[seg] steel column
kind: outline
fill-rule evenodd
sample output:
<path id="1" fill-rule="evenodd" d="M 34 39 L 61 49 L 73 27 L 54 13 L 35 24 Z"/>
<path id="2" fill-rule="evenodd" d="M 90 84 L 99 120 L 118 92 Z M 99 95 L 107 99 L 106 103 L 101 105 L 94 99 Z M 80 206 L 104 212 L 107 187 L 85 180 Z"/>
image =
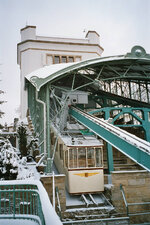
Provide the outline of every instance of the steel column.
<path id="1" fill-rule="evenodd" d="M 150 110 L 148 109 L 146 109 L 143 111 L 144 115 L 143 127 L 145 131 L 145 136 L 146 140 L 150 142 L 150 123 L 149 118 Z"/>
<path id="2" fill-rule="evenodd" d="M 113 154 L 112 145 L 107 142 L 106 146 L 107 150 L 107 156 L 108 170 L 109 174 L 112 172 L 110 171 L 114 171 L 113 156 Z M 105 120 L 108 120 L 110 116 L 110 112 L 109 109 L 105 111 Z"/>
<path id="3" fill-rule="evenodd" d="M 50 115 L 49 111 L 50 105 L 49 88 L 49 85 L 47 85 L 46 88 L 46 140 L 47 156 L 47 169 L 46 167 L 47 173 L 51 173 L 52 169 L 50 154 Z"/>

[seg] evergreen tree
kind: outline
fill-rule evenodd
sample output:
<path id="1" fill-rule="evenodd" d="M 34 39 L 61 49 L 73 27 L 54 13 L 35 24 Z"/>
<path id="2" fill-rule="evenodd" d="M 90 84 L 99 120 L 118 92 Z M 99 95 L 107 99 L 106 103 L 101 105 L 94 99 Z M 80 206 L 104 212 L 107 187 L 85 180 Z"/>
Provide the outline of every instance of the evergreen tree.
<path id="1" fill-rule="evenodd" d="M 27 140 L 27 134 L 28 136 L 27 131 L 27 129 L 23 123 L 22 122 L 20 126 L 19 124 L 17 131 L 19 140 L 19 149 L 22 157 L 26 156 L 28 155 Z"/>

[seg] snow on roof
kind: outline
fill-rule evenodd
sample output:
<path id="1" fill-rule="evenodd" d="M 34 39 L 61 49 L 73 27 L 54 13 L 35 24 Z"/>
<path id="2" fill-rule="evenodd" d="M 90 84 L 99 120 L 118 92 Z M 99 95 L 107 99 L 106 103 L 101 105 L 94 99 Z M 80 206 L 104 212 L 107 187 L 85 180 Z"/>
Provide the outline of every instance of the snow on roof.
<path id="1" fill-rule="evenodd" d="M 69 66 L 75 64 L 73 63 L 62 63 L 58 64 L 54 64 L 47 66 L 45 66 L 39 69 L 32 72 L 26 76 L 26 79 L 30 81 L 31 78 L 35 76 L 39 78 L 46 78 L 46 77 L 51 75 L 52 74 L 56 73 L 56 72 L 65 68 Z"/>
<path id="2" fill-rule="evenodd" d="M 101 57 L 94 58 L 83 61 L 77 62 L 69 63 L 51 64 L 53 65 L 43 67 L 32 72 L 25 77 L 28 81 L 32 83 L 32 85 L 36 87 L 37 91 L 39 91 L 42 86 L 48 82 L 51 81 L 56 78 L 63 75 L 68 72 L 72 71 L 76 69 L 81 69 L 85 67 L 85 66 L 89 66 L 108 61 L 114 61 L 118 60 L 125 59 L 124 54 L 122 57 L 122 55 L 120 56 L 114 56 L 101 58 Z"/>
<path id="3" fill-rule="evenodd" d="M 42 86 L 48 82 L 71 71 L 84 68 L 86 66 L 92 66 L 104 63 L 105 62 L 116 62 L 114 61 L 126 62 L 126 60 L 138 60 L 136 59 L 145 60 L 150 60 L 150 55 L 148 54 L 146 54 L 145 50 L 140 46 L 135 46 L 131 49 L 131 53 L 128 53 L 124 55 L 111 56 L 107 57 L 98 57 L 91 59 L 86 60 L 78 62 L 68 63 L 55 64 L 48 66 L 46 66 L 32 72 L 26 76 L 26 78 L 30 83 L 31 81 L 32 85 L 36 87 L 37 91 L 39 91 Z M 139 50 L 141 51 L 139 54 Z"/>

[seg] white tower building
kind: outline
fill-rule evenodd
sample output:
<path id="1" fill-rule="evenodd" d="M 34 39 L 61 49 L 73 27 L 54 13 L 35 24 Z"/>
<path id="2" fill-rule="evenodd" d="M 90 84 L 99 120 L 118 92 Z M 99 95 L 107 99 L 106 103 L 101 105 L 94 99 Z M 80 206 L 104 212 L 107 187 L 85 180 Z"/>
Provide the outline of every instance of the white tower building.
<path id="1" fill-rule="evenodd" d="M 27 108 L 27 93 L 25 89 L 25 76 L 35 70 L 47 65 L 58 63 L 76 62 L 79 61 L 101 56 L 103 49 L 100 45 L 100 39 L 99 34 L 95 31 L 88 31 L 84 39 L 70 38 L 53 37 L 37 36 L 36 33 L 36 26 L 27 26 L 21 30 L 21 42 L 17 46 L 17 62 L 20 66 L 21 91 L 21 118 L 24 118 L 26 116 Z"/>

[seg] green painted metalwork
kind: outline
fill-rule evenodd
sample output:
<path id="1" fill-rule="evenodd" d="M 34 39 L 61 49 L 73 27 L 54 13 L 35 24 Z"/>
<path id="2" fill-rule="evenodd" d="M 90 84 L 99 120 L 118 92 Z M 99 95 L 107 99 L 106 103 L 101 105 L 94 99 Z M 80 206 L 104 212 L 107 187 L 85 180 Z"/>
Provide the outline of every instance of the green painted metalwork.
<path id="1" fill-rule="evenodd" d="M 29 184 L 18 184 L 14 185 L 8 184 L 10 185 L 0 185 L 0 219 L 4 218 L 5 219 L 9 219 L 13 218 L 14 219 L 18 219 L 33 220 L 40 225 L 45 225 L 45 222 L 41 206 L 40 198 L 38 190 L 36 185 Z"/>
<path id="2" fill-rule="evenodd" d="M 142 127 L 145 132 L 145 139 L 150 142 L 150 124 L 149 117 L 150 109 L 148 108 L 136 108 L 130 107 L 132 108 L 127 107 L 123 108 L 124 107 L 106 107 L 104 108 L 99 109 L 89 112 L 91 114 L 99 113 L 100 112 L 104 112 L 104 116 L 105 120 L 109 120 L 108 119 L 113 116 L 111 115 L 114 110 L 120 110 L 120 114 L 119 112 L 115 117 L 112 118 L 111 123 L 114 124 L 117 119 L 122 115 L 127 113 L 137 119 L 141 124 L 139 125 L 132 124 L 128 124 L 116 125 L 115 123 L 115 126 L 122 127 Z M 108 142 L 107 145 L 107 150 L 108 162 L 108 166 L 109 172 L 113 171 L 113 160 L 112 147 Z M 134 113 L 135 110 L 143 112 L 143 118 L 141 118 Z"/>
<path id="3" fill-rule="evenodd" d="M 44 127 L 43 120 L 40 119 L 43 118 L 44 114 L 43 109 L 43 107 L 41 107 L 40 103 L 36 101 L 36 89 L 30 84 L 28 84 L 28 100 L 29 116 L 31 117 L 35 132 L 39 139 L 39 141 L 41 152 L 45 151 L 44 150 L 44 142 L 43 144 L 44 139 L 44 135 L 43 130 L 44 132 Z M 41 96 L 39 95 L 37 96 L 41 98 Z"/>
<path id="4" fill-rule="evenodd" d="M 107 158 L 108 170 L 109 174 L 114 170 L 113 159 L 113 152 L 112 145 L 108 143 L 106 143 L 107 154 Z M 110 116 L 108 111 L 106 111 L 105 116 L 105 120 L 109 120 L 108 119 Z"/>
<path id="5" fill-rule="evenodd" d="M 104 121 L 100 124 L 96 118 L 90 116 L 86 113 L 80 110 L 74 109 L 76 108 L 70 107 L 70 112 L 71 116 L 84 125 L 107 142 L 112 145 L 124 154 L 140 165 L 147 170 L 150 171 L 150 144 L 147 142 L 143 142 L 145 147 L 145 150 L 141 150 L 140 146 L 133 142 L 135 138 L 136 137 L 133 138 L 131 134 L 128 141 L 127 139 L 126 141 L 126 135 L 125 133 L 125 138 L 123 138 L 116 133 L 115 132 L 115 127 L 111 127 L 114 125 L 108 126 L 110 125 L 105 123 L 103 127 L 102 124 Z M 139 142 L 142 146 L 142 138 Z M 108 127 L 112 128 L 112 130 L 108 128 Z M 132 143 L 130 139 L 130 138 L 132 138 Z M 135 140 L 138 142 L 138 141 L 140 139 Z M 121 132 L 121 130 L 118 131 Z"/>
<path id="6" fill-rule="evenodd" d="M 123 113 L 127 113 L 133 116 L 139 123 L 138 125 L 132 124 L 115 125 L 122 127 L 140 127 L 144 128 L 146 140 L 150 141 L 149 112 L 150 104 L 150 54 L 147 54 L 145 50 L 140 46 L 134 46 L 131 51 L 131 52 L 124 55 L 109 57 L 97 58 L 75 63 L 56 65 L 45 67 L 33 72 L 26 77 L 26 81 L 28 82 L 28 100 L 31 117 L 36 131 L 39 135 L 41 150 L 43 153 L 44 144 L 44 124 L 43 122 L 45 117 L 42 104 L 36 101 L 36 91 L 38 91 L 38 98 L 44 102 L 47 106 L 46 107 L 47 112 L 46 114 L 47 138 L 46 136 L 47 153 L 50 154 L 49 125 L 51 121 L 55 122 L 56 117 L 63 116 L 62 112 L 63 108 L 62 103 L 56 93 L 55 96 L 55 90 L 69 90 L 73 91 L 80 90 L 90 93 L 91 102 L 104 108 L 106 115 L 105 119 L 110 117 L 110 112 L 117 106 L 128 106 L 125 108 L 129 108 L 128 112 L 124 110 L 123 112 L 115 116 L 112 121 L 114 124 Z M 132 110 L 130 107 L 147 108 L 143 110 L 143 118 L 138 117 Z M 113 168 L 113 163 L 111 146 L 109 146 L 108 157 L 110 172 Z M 51 94 L 54 93 L 53 98 L 49 103 L 48 84 L 51 88 Z M 51 165 L 51 158 L 48 156 L 47 170 L 50 171 Z M 87 104 L 86 108 L 91 108 L 91 104 Z M 79 108 L 83 108 L 82 104 Z M 42 75 L 44 70 L 44 76 Z M 50 111 L 48 110 L 50 105 Z"/>
<path id="7" fill-rule="evenodd" d="M 33 72 L 27 76 L 26 77 L 27 80 L 32 83 L 33 87 L 34 85 L 38 92 L 41 88 L 41 87 L 50 82 L 51 84 L 55 79 L 55 81 L 66 76 L 67 75 L 76 71 L 88 69 L 90 69 L 97 74 L 95 78 L 103 81 L 123 79 L 123 80 L 127 79 L 135 80 L 133 79 L 146 80 L 150 81 L 149 67 L 148 65 L 150 61 L 150 55 L 146 53 L 144 49 L 140 46 L 134 46 L 131 51 L 131 53 L 127 53 L 126 55 L 115 56 L 111 57 L 102 57 L 88 60 L 76 63 L 67 64 L 62 67 L 56 67 L 55 72 L 51 71 L 51 69 L 47 72 L 47 76 L 43 78 L 41 74 L 41 69 L 38 70 Z M 142 65 L 144 65 L 145 66 L 141 69 Z M 133 75 L 133 70 L 135 71 Z"/>
<path id="8" fill-rule="evenodd" d="M 113 107 L 121 105 L 127 105 L 133 107 L 141 107 L 150 108 L 150 104 L 146 102 L 143 102 L 141 98 L 141 101 L 133 99 L 132 98 L 130 95 L 131 86 L 128 90 L 129 94 L 128 98 L 126 97 L 121 96 L 117 95 L 117 91 L 116 89 L 116 94 L 110 93 L 112 92 L 105 90 L 107 91 L 100 90 L 96 91 L 92 91 L 95 93 L 92 93 L 89 97 L 89 98 L 97 103 L 102 107 Z M 148 93 L 149 91 L 147 88 L 147 92 L 146 94 L 148 97 Z M 149 103 L 149 98 L 148 101 Z"/>
<path id="9" fill-rule="evenodd" d="M 104 107 L 106 108 L 97 109 L 89 112 L 89 114 L 95 114 L 100 112 L 104 112 L 105 116 L 106 121 L 107 120 L 110 118 L 111 118 L 113 119 L 110 122 L 116 126 L 121 127 L 142 127 L 145 132 L 145 139 L 150 142 L 150 119 L 149 121 L 150 109 L 141 107 L 143 108 L 123 107 Z M 137 125 L 133 123 L 129 124 L 125 124 L 125 123 L 121 125 L 117 124 L 115 124 L 115 120 L 116 122 L 119 117 L 125 114 L 126 114 L 130 115 L 138 121 L 139 121 L 140 124 Z M 121 111 L 115 116 L 113 118 L 112 117 L 112 112 L 117 110 Z M 142 112 L 142 118 L 135 113 L 135 111 L 139 111 Z"/>
<path id="10" fill-rule="evenodd" d="M 51 173 L 52 171 L 51 159 L 50 154 L 50 115 L 49 111 L 50 107 L 50 98 L 49 91 L 49 87 L 47 84 L 46 89 L 46 131 L 47 129 L 46 135 L 46 139 L 47 155 L 47 173 Z"/>
<path id="11" fill-rule="evenodd" d="M 106 143 L 107 153 L 107 157 L 108 169 L 109 175 L 113 170 L 114 172 L 113 158 L 113 154 L 112 145 L 108 143 Z"/>
<path id="12" fill-rule="evenodd" d="M 150 110 L 149 109 L 145 109 L 143 112 L 144 116 L 144 118 L 142 122 L 144 130 L 145 130 L 145 136 L 146 140 L 150 142 Z"/>

